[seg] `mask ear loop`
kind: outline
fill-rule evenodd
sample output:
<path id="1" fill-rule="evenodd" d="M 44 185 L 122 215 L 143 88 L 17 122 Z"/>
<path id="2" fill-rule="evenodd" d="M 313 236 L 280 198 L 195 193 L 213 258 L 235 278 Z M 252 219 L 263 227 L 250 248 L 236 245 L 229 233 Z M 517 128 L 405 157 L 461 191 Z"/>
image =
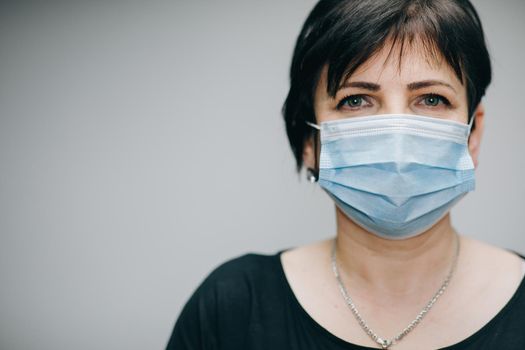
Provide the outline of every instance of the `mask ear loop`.
<path id="1" fill-rule="evenodd" d="M 314 155 L 315 159 L 314 164 L 313 174 L 315 178 L 315 182 L 317 182 L 319 178 L 318 154 L 317 150 L 318 138 L 317 132 L 314 138 Z M 321 129 L 319 125 L 306 121 L 305 122 L 305 123 L 313 128 L 317 131 L 320 131 Z"/>
<path id="2" fill-rule="evenodd" d="M 468 133 L 470 136 L 473 127 L 475 118 L 475 114 L 473 114 L 470 119 L 469 123 L 468 124 Z"/>

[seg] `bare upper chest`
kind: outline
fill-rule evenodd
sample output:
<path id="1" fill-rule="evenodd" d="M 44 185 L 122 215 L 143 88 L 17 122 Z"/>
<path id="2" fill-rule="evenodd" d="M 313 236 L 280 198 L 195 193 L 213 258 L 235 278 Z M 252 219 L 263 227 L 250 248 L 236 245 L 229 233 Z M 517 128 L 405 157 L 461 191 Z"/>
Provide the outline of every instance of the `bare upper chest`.
<path id="1" fill-rule="evenodd" d="M 515 256 L 497 250 L 477 251 L 474 245 L 473 251 L 466 253 L 453 281 L 421 323 L 395 347 L 400 350 L 419 349 L 434 349 L 451 345 L 461 341 L 473 334 L 490 321 L 505 305 L 515 292 L 523 276 L 523 262 Z M 375 345 L 356 320 L 340 292 L 331 270 L 328 258 L 321 250 L 299 248 L 283 254 L 281 258 L 288 282 L 304 311 L 331 334 L 348 342 L 364 346 L 371 346 Z M 390 339 L 400 332 L 415 318 L 431 297 L 433 293 L 424 288 L 426 295 L 416 295 L 398 300 L 382 297 L 380 293 L 354 288 L 355 295 L 351 295 L 353 302 L 368 325 L 380 336 Z M 483 258 L 476 257 L 476 254 L 482 254 Z"/>

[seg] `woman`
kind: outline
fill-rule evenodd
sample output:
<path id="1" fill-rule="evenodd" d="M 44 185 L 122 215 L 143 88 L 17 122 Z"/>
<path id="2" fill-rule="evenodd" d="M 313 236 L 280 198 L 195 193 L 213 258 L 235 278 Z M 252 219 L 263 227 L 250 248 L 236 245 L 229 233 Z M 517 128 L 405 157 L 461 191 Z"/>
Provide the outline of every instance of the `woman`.
<path id="1" fill-rule="evenodd" d="M 481 24 L 474 8 L 467 0 L 321 0 L 310 13 L 298 38 L 291 67 L 291 87 L 283 109 L 289 139 L 300 170 L 306 166 L 308 179 L 319 184 L 335 202 L 337 229 L 336 238 L 270 255 L 249 254 L 226 262 L 209 275 L 186 304 L 175 326 L 167 349 L 439 349 L 525 349 L 525 335 L 520 325 L 525 312 L 525 261 L 518 255 L 459 235 L 450 223 L 450 208 L 474 187 L 474 174 L 484 127 L 484 109 L 481 100 L 491 80 L 491 67 Z"/>

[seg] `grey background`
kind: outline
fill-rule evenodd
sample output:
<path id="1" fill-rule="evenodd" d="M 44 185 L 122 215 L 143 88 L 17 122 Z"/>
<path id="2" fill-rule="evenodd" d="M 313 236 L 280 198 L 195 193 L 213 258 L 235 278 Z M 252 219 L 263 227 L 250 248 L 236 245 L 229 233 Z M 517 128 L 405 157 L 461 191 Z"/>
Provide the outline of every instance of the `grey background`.
<path id="1" fill-rule="evenodd" d="M 225 1 L 154 1 L 3 1 L 0 6 L 0 349 L 163 349 L 180 310 L 198 284 L 218 264 L 247 252 L 268 253 L 334 236 L 334 206 L 323 192 L 294 173 L 294 165 L 279 112 L 288 88 L 287 77 L 294 41 L 314 1 Z M 525 4 L 522 0 L 506 1 L 474 0 L 484 22 L 494 66 L 494 81 L 486 96 L 487 126 L 477 177 L 477 190 L 465 198 L 454 210 L 453 220 L 460 232 L 503 247 L 525 252 L 523 217 L 525 186 L 523 91 L 525 52 Z"/>

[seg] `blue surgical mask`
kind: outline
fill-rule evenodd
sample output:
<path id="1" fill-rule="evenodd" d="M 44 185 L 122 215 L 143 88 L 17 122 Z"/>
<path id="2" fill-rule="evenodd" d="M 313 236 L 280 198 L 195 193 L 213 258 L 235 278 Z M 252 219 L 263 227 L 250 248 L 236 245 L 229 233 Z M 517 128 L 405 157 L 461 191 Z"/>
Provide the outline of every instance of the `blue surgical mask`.
<path id="1" fill-rule="evenodd" d="M 318 182 L 344 213 L 354 222 L 370 232 L 387 239 L 406 239 L 422 233 L 434 225 L 468 192 L 475 189 L 474 166 L 468 150 L 468 139 L 472 125 L 430 117 L 406 114 L 384 114 L 323 122 L 319 125 L 307 123 L 320 130 L 321 150 Z"/>

